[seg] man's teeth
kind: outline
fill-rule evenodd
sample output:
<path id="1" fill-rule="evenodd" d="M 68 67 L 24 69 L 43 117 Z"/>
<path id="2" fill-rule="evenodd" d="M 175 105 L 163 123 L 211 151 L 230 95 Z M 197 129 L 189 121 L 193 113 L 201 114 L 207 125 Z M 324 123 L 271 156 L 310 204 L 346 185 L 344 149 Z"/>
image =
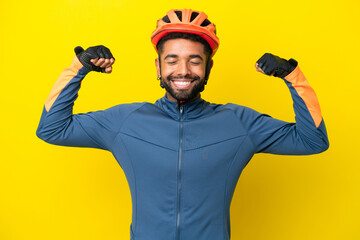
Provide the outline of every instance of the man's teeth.
<path id="1" fill-rule="evenodd" d="M 186 82 L 174 81 L 177 85 L 185 85 L 190 84 L 190 82 Z"/>

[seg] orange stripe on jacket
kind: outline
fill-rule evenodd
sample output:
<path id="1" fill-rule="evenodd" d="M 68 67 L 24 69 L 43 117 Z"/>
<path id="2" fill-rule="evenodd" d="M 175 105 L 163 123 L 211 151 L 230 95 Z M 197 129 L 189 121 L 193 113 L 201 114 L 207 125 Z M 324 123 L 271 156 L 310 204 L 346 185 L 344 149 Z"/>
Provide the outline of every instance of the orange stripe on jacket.
<path id="1" fill-rule="evenodd" d="M 53 104 L 61 92 L 64 87 L 76 76 L 78 72 L 83 66 L 80 62 L 76 56 L 75 56 L 70 66 L 71 67 L 65 68 L 56 81 L 50 92 L 50 93 L 48 97 L 45 101 L 45 108 L 48 113 L 50 109 Z"/>
<path id="2" fill-rule="evenodd" d="M 322 117 L 319 103 L 316 95 L 314 90 L 309 86 L 308 82 L 298 66 L 290 73 L 290 74 L 285 77 L 286 80 L 290 82 L 298 94 L 304 101 L 315 123 L 316 127 L 318 127 L 322 121 Z"/>

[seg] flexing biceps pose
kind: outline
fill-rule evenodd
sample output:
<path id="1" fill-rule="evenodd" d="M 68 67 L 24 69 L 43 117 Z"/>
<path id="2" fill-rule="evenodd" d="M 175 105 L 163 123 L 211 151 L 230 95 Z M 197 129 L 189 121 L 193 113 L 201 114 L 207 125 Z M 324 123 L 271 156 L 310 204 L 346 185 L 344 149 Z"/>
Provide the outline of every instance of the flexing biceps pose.
<path id="1" fill-rule="evenodd" d="M 103 46 L 91 47 L 85 50 L 80 47 L 75 48 L 76 55 L 71 65 L 62 72 L 46 100 L 36 135 L 48 143 L 65 146 L 90 147 L 111 151 L 126 175 L 132 197 L 132 221 L 130 230 L 131 240 L 230 240 L 230 224 L 229 209 L 234 190 L 242 171 L 255 153 L 268 153 L 290 155 L 305 155 L 321 153 L 329 147 L 326 129 L 316 95 L 294 59 L 286 60 L 269 53 L 263 55 L 255 65 L 257 71 L 284 81 L 290 91 L 296 116 L 294 122 L 285 122 L 237 104 L 216 104 L 205 101 L 200 95 L 208 81 L 213 64 L 212 58 L 217 50 L 219 43 L 214 24 L 209 20 L 204 12 L 183 9 L 169 11 L 165 16 L 157 21 L 157 27 L 151 36 L 151 40 L 158 54 L 155 63 L 160 86 L 165 89 L 165 95 L 153 104 L 148 102 L 117 105 L 108 109 L 80 114 L 73 114 L 73 105 L 80 87 L 80 83 L 90 71 L 110 73 L 115 60 L 109 49 Z"/>

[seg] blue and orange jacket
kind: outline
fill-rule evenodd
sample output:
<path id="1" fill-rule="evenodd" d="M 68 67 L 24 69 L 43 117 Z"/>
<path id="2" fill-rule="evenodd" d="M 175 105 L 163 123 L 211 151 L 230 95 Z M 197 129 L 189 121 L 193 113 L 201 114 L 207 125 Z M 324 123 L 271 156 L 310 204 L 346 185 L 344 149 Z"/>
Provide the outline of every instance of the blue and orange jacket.
<path id="1" fill-rule="evenodd" d="M 221 105 L 207 102 L 200 98 L 192 102 L 184 103 L 177 107 L 177 103 L 169 101 L 166 96 L 158 100 L 153 104 L 148 102 L 127 104 L 121 104 L 102 111 L 89 112 L 84 114 L 73 114 L 72 110 L 82 81 L 89 71 L 75 57 L 71 66 L 63 71 L 52 89 L 46 101 L 37 131 L 37 136 L 48 143 L 65 146 L 88 147 L 111 151 L 125 173 L 130 188 L 132 199 L 132 222 L 130 226 L 131 240 L 230 240 L 230 219 L 229 215 L 230 203 L 240 174 L 255 153 L 267 153 L 293 155 L 304 155 L 320 153 L 326 150 L 329 145 L 326 130 L 316 95 L 298 66 L 284 80 L 289 88 L 293 99 L 296 123 L 292 123 L 281 121 L 243 106 L 232 104 Z"/>

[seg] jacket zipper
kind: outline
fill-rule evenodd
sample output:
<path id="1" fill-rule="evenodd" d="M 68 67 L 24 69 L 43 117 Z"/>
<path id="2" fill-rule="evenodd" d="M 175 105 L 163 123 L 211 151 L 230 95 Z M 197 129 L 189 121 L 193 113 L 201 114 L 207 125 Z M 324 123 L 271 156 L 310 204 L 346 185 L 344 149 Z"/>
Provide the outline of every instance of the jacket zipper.
<path id="1" fill-rule="evenodd" d="M 183 113 L 184 109 L 183 105 L 180 105 L 180 110 L 179 108 L 180 114 L 180 120 L 179 139 L 179 144 L 178 163 L 178 172 L 177 176 L 178 180 L 177 185 L 177 197 L 178 195 L 177 204 L 177 209 L 176 228 L 176 240 L 179 240 L 180 238 L 180 211 L 181 191 L 181 180 L 182 160 L 182 155 L 183 135 Z"/>

